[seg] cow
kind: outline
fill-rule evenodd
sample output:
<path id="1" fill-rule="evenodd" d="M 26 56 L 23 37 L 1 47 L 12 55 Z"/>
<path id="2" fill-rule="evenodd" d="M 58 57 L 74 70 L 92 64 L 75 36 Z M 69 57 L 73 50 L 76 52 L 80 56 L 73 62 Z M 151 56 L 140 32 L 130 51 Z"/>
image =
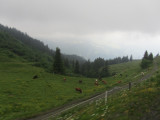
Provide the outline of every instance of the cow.
<path id="1" fill-rule="evenodd" d="M 121 81 L 116 82 L 119 83 L 121 83 Z"/>
<path id="2" fill-rule="evenodd" d="M 120 77 L 122 77 L 122 74 L 120 74 Z"/>
<path id="3" fill-rule="evenodd" d="M 101 81 L 105 84 L 107 84 L 107 82 L 103 80 Z"/>
<path id="4" fill-rule="evenodd" d="M 66 78 L 64 78 L 64 82 L 66 82 Z"/>
<path id="5" fill-rule="evenodd" d="M 79 83 L 82 83 L 82 80 L 79 80 Z"/>
<path id="6" fill-rule="evenodd" d="M 96 78 L 95 85 L 98 86 L 98 84 L 99 86 L 98 81 Z"/>
<path id="7" fill-rule="evenodd" d="M 38 75 L 34 75 L 33 78 L 33 79 L 37 79 L 38 77 Z"/>
<path id="8" fill-rule="evenodd" d="M 75 88 L 75 90 L 80 92 L 81 94 L 82 92 L 81 88 Z"/>
<path id="9" fill-rule="evenodd" d="M 141 75 L 144 76 L 144 72 L 141 72 Z"/>

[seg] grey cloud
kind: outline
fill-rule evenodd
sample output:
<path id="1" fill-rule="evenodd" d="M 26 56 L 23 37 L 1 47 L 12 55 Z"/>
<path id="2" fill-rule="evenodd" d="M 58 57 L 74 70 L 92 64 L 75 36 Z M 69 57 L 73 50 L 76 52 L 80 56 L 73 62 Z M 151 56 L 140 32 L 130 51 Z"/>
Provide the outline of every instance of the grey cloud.
<path id="1" fill-rule="evenodd" d="M 159 25 L 160 18 L 159 14 L 160 8 L 160 0 L 0 0 L 0 17 L 1 23 L 21 30 L 24 32 L 26 32 L 33 37 L 43 40 L 43 39 L 52 41 L 54 43 L 52 47 L 55 47 L 54 44 L 60 46 L 65 52 L 72 53 L 82 55 L 88 58 L 101 57 L 105 56 L 108 57 L 112 57 L 125 55 L 131 53 L 136 53 L 139 57 L 146 48 L 142 46 L 138 45 L 137 41 L 142 40 L 141 44 L 144 44 L 154 38 L 154 35 L 160 34 L 160 23 Z M 73 41 L 81 41 L 81 44 L 73 44 Z M 158 37 L 153 40 L 155 41 L 153 45 L 155 45 L 158 40 L 160 40 Z M 129 44 L 125 46 L 121 45 L 121 41 L 127 44 Z M 106 38 L 106 34 L 111 34 L 112 36 Z M 134 33 L 139 33 L 136 39 Z M 155 53 L 159 50 L 157 46 L 156 48 L 157 50 L 154 49 Z M 149 39 L 147 39 L 146 34 L 149 34 Z M 120 35 L 115 33 L 116 31 L 120 32 Z M 115 41 L 110 45 L 112 40 Z M 134 49 L 130 47 L 134 47 L 137 49 Z M 95 46 L 98 44 L 100 47 Z M 123 34 L 124 31 L 127 34 Z M 117 46 L 120 49 L 116 49 Z M 80 48 L 77 51 L 76 48 Z M 151 47 L 148 49 L 152 50 Z M 103 37 L 98 37 L 101 35 Z M 105 43 L 103 47 L 103 42 Z M 148 45 L 150 43 L 146 43 Z M 103 48 L 108 47 L 105 49 Z"/>
<path id="2" fill-rule="evenodd" d="M 101 31 L 99 32 L 107 31 L 122 30 L 126 31 L 127 30 L 136 31 L 138 30 L 144 32 L 153 32 L 160 31 L 160 24 L 158 24 L 160 20 L 159 12 L 160 10 L 160 6 L 159 8 L 160 1 L 156 0 L 133 0 L 135 1 L 127 0 L 52 0 L 54 1 L 46 0 L 20 0 L 22 1 L 16 0 L 0 0 L 3 2 L 0 6 L 0 14 L 5 17 L 16 22 L 26 21 L 34 22 L 38 21 L 39 22 L 45 22 L 46 27 L 52 24 L 53 28 L 51 30 L 55 31 L 70 32 L 78 34 L 82 32 L 83 33 L 90 32 L 94 32 Z"/>

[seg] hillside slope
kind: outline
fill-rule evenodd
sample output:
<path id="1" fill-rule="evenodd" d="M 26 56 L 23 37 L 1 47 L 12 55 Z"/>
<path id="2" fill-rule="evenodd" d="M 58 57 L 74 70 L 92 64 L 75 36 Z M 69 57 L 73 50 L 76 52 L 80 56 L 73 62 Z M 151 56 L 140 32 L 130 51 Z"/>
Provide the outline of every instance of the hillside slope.
<path id="1" fill-rule="evenodd" d="M 128 70 L 128 78 L 124 75 L 125 71 L 119 69 L 118 73 L 122 73 L 124 76 L 116 76 L 116 78 L 113 77 L 103 78 L 108 84 L 99 83 L 99 87 L 94 84 L 95 80 L 94 78 L 76 77 L 63 76 L 59 75 L 54 75 L 45 71 L 44 69 L 39 67 L 33 66 L 33 62 L 29 62 L 21 56 L 20 56 L 13 52 L 7 49 L 1 49 L 0 54 L 0 99 L 0 119 L 11 120 L 22 118 L 28 118 L 47 111 L 67 103 L 84 98 L 88 98 L 92 95 L 96 94 L 112 87 L 124 84 L 133 76 L 140 71 L 139 63 L 133 61 L 133 63 L 124 64 Z M 76 87 L 80 87 L 84 93 L 81 94 L 75 90 Z M 39 77 L 36 79 L 32 79 L 36 75 Z M 83 82 L 81 85 L 78 80 L 82 80 Z M 67 79 L 66 82 L 63 81 L 64 77 Z M 124 79 L 121 83 L 118 83 L 119 80 L 121 80 Z M 21 43 L 18 44 L 21 46 Z M 134 64 L 134 67 L 131 65 Z"/>
<path id="2" fill-rule="evenodd" d="M 139 78 L 142 70 L 139 65 L 140 61 L 134 61 L 122 64 L 118 64 L 116 65 L 110 66 L 111 73 L 116 72 L 118 75 L 104 78 L 103 79 L 107 84 L 100 82 L 98 86 L 94 85 L 95 78 L 76 77 L 72 77 L 59 75 L 51 74 L 53 59 L 55 58 L 51 55 L 55 53 L 42 43 L 36 40 L 32 40 L 29 36 L 25 38 L 25 34 L 20 32 L 15 29 L 8 28 L 0 25 L 0 85 L 0 119 L 9 120 L 20 119 L 25 118 L 29 118 L 39 114 L 42 114 L 47 111 L 63 105 L 72 101 L 78 100 L 83 98 L 87 98 L 95 94 L 102 92 L 115 86 L 119 86 L 128 83 L 129 81 L 133 81 Z M 78 87 L 82 89 L 83 93 L 81 94 L 74 89 Z M 32 79 L 36 75 L 39 77 L 36 79 Z M 82 85 L 78 80 L 83 80 Z M 75 55 L 73 59 L 78 59 Z M 64 78 L 67 78 L 66 82 L 65 83 Z M 30 45 L 33 41 L 34 45 Z M 37 41 L 40 46 L 37 46 Z M 29 42 L 24 43 L 25 40 Z M 3 27 L 6 29 L 1 29 Z M 143 71 L 146 73 L 148 71 Z M 70 56 L 72 60 L 72 56 Z M 122 76 L 119 75 L 122 74 Z"/>
<path id="3" fill-rule="evenodd" d="M 22 58 L 21 61 L 22 59 L 33 63 L 33 65 L 45 68 L 46 69 L 51 70 L 52 63 L 53 61 L 53 57 L 48 54 L 44 52 L 42 52 L 37 49 L 32 48 L 26 45 L 18 39 L 14 37 L 10 34 L 8 32 L 2 31 L 0 29 L 0 48 L 1 54 L 8 56 L 8 60 L 13 58 L 16 57 Z"/>
<path id="4" fill-rule="evenodd" d="M 33 65 L 40 67 L 42 67 L 46 69 L 47 71 L 51 71 L 54 58 L 55 52 L 55 51 L 49 48 L 48 49 L 48 45 L 44 45 L 44 43 L 27 35 L 27 34 L 20 31 L 14 28 L 10 28 L 2 25 L 0 23 L 0 50 L 6 50 L 10 52 L 10 54 L 14 53 L 15 54 L 30 62 L 34 62 Z M 77 60 L 82 64 L 83 63 L 86 61 L 85 59 L 79 56 L 75 55 L 70 55 L 62 54 L 62 56 L 63 60 L 68 59 L 68 60 L 70 63 Z"/>
<path id="5" fill-rule="evenodd" d="M 30 63 L 24 59 L 14 54 L 4 50 L 0 52 L 0 87 L 0 119 L 11 120 L 13 120 L 19 118 L 23 118 L 30 117 L 32 116 L 64 104 L 76 99 L 89 96 L 89 95 L 93 94 L 93 91 L 97 92 L 101 90 L 103 86 L 99 87 L 87 86 L 87 84 L 93 84 L 93 79 L 85 78 L 78 78 L 58 75 L 54 75 L 45 71 L 43 68 L 32 66 L 32 63 Z M 85 94 L 80 94 L 75 91 L 75 87 L 78 87 L 76 86 L 81 86 L 82 89 Z M 84 83 L 81 85 L 79 85 L 79 79 L 82 79 Z M 36 74 L 38 77 L 37 79 L 33 79 L 33 78 Z M 63 81 L 64 77 L 68 80 L 65 82 Z M 10 55 L 14 57 L 10 58 Z M 7 54 L 4 53 L 6 52 Z"/>
<path id="6" fill-rule="evenodd" d="M 159 57 L 155 59 L 157 61 L 157 65 L 154 67 L 157 68 L 158 66 L 158 71 L 152 75 L 152 77 L 141 83 L 137 82 L 131 90 L 124 90 L 113 95 L 109 96 L 106 105 L 104 99 L 100 99 L 85 106 L 81 107 L 74 108 L 74 109 L 62 114 L 62 115 L 55 118 L 50 117 L 50 120 L 54 119 L 55 120 L 60 120 L 65 119 L 72 120 L 70 119 L 83 120 L 133 120 L 159 120 L 160 118 L 160 78 L 159 68 L 160 66 L 160 57 Z M 116 67 L 114 65 L 113 69 Z"/>

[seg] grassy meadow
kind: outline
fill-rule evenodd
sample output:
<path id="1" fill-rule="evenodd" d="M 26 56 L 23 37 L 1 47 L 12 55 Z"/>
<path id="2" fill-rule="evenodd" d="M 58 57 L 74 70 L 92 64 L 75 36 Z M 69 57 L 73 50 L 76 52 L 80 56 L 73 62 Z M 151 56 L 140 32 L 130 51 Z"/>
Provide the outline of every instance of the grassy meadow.
<path id="1" fill-rule="evenodd" d="M 107 104 L 105 104 L 104 99 L 100 99 L 96 101 L 82 107 L 77 107 L 56 117 L 57 118 L 51 118 L 48 120 L 148 120 L 146 119 L 152 120 L 156 120 L 160 119 L 160 76 L 159 72 L 158 72 L 153 75 L 153 77 L 141 83 L 139 83 L 129 91 L 130 90 L 124 90 L 113 95 L 109 97 L 108 96 Z"/>
<path id="2" fill-rule="evenodd" d="M 101 83 L 103 82 L 99 82 L 99 86 L 95 86 L 94 83 L 96 78 L 74 77 L 65 76 L 48 73 L 43 69 L 32 65 L 34 63 L 30 63 L 12 53 L 9 53 L 9 51 L 1 51 L 0 54 L 0 99 L 0 119 L 5 120 L 11 120 L 31 117 L 49 110 L 67 103 L 82 98 L 86 98 L 97 93 L 104 91 L 118 85 L 126 84 L 128 81 L 132 81 L 138 79 L 142 70 L 139 65 L 141 61 L 134 61 L 122 64 L 112 65 L 110 67 L 110 72 L 112 73 L 116 71 L 117 75 L 113 77 L 102 78 L 108 83 L 106 84 Z M 80 87 L 83 93 L 81 94 L 75 90 L 76 87 Z M 38 79 L 32 79 L 34 75 L 38 75 Z M 83 83 L 79 84 L 79 80 L 83 80 Z M 63 81 L 64 77 L 66 78 L 66 82 Z M 122 76 L 118 75 L 122 73 Z M 118 83 L 119 80 L 122 83 Z"/>

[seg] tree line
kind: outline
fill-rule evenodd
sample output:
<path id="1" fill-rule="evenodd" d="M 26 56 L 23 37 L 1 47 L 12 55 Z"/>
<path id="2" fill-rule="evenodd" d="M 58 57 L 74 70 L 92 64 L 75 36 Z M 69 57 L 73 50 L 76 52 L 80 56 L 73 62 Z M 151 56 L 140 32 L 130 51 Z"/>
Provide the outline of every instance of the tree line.
<path id="1" fill-rule="evenodd" d="M 99 57 L 100 58 L 96 58 L 92 63 L 90 60 L 84 61 L 86 62 L 81 63 L 77 60 L 70 61 L 67 59 L 63 59 L 63 60 L 59 57 L 61 57 L 60 49 L 58 48 L 56 48 L 55 59 L 54 58 L 53 68 L 53 72 L 55 73 L 62 74 L 66 73 L 65 70 L 68 69 L 69 69 L 70 73 L 72 73 L 85 76 L 88 77 L 98 77 L 96 78 L 106 77 L 110 75 L 109 69 L 109 65 L 114 64 L 122 63 L 132 61 L 133 59 L 132 55 L 131 55 L 129 60 L 128 56 L 118 57 L 113 59 L 107 60 L 104 59 Z"/>
<path id="2" fill-rule="evenodd" d="M 128 56 L 118 57 L 117 57 L 113 59 L 109 59 L 108 62 L 109 65 L 122 63 L 132 61 L 133 59 L 132 55 L 131 54 L 130 59 Z"/>

